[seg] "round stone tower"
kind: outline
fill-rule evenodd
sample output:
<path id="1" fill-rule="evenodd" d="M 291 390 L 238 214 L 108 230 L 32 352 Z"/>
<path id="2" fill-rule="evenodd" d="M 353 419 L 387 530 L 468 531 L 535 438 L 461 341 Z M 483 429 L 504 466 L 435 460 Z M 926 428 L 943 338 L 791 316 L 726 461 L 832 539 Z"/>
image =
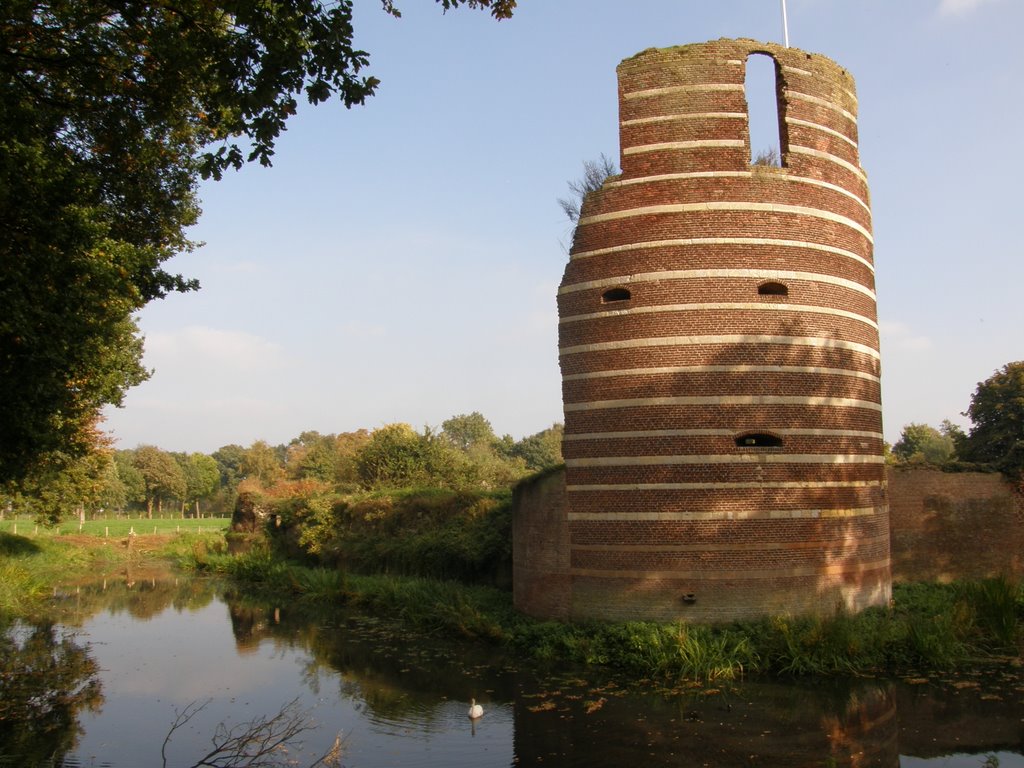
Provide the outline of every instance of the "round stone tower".
<path id="1" fill-rule="evenodd" d="M 826 57 L 752 40 L 722 40 L 710 43 L 644 51 L 618 66 L 622 173 L 585 198 L 558 298 L 565 429 L 570 618 L 726 620 L 773 613 L 826 613 L 888 603 L 891 591 L 880 400 L 879 355 L 868 187 L 859 163 L 854 79 Z M 782 165 L 752 165 L 744 82 L 747 59 L 764 53 L 775 61 Z"/>

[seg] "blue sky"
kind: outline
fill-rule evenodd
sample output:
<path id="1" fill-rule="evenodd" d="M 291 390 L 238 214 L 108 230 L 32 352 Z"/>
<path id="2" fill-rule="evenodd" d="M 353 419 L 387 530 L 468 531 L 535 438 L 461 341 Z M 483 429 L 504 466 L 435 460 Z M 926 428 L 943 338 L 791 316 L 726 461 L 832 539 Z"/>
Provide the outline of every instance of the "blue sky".
<path id="1" fill-rule="evenodd" d="M 556 204 L 587 159 L 618 156 L 616 65 L 640 50 L 729 37 L 782 41 L 781 9 L 778 0 L 522 0 L 514 18 L 498 23 L 484 13 L 462 9 L 445 15 L 429 0 L 402 0 L 400 21 L 383 14 L 378 0 L 356 0 L 356 44 L 371 53 L 370 72 L 383 81 L 377 96 L 353 111 L 334 104 L 301 109 L 278 144 L 273 168 L 252 167 L 200 188 L 204 214 L 192 235 L 206 245 L 169 263 L 171 269 L 201 280 L 202 290 L 152 303 L 139 314 L 153 379 L 130 391 L 122 409 L 107 409 L 107 427 L 124 449 L 148 442 L 166 449 L 210 452 L 228 443 L 286 442 L 304 430 L 340 432 L 398 422 L 436 426 L 453 414 L 481 411 L 499 434 L 528 435 L 562 420 L 555 299 L 572 227 Z M 1020 238 L 1024 72 L 1024 3 L 1019 0 L 788 0 L 790 45 L 834 58 L 857 80 L 861 159 L 871 186 L 879 315 L 882 332 L 883 414 L 887 439 L 894 442 L 906 423 L 958 421 L 978 383 L 1006 363 L 1024 358 L 1024 247 Z"/>

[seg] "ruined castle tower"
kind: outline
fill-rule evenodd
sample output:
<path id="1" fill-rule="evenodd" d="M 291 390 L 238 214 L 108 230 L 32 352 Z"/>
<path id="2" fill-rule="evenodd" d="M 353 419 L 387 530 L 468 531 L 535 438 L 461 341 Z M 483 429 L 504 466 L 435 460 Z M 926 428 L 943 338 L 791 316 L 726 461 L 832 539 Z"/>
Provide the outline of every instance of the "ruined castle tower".
<path id="1" fill-rule="evenodd" d="M 839 605 L 854 611 L 890 599 L 889 532 L 884 480 L 876 309 L 868 187 L 858 159 L 855 86 L 850 74 L 826 57 L 752 40 L 720 41 L 642 52 L 618 66 L 622 174 L 610 178 L 584 202 L 558 298 L 565 431 L 568 617 L 722 620 L 772 613 L 829 613 Z M 776 62 L 782 167 L 752 165 L 744 82 L 748 56 L 765 53 Z"/>

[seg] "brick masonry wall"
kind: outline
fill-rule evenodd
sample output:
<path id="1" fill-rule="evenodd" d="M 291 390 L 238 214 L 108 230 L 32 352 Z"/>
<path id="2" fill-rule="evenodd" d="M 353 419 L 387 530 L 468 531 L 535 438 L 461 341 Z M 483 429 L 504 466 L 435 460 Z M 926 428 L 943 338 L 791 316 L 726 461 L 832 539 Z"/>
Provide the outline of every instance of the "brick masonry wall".
<path id="1" fill-rule="evenodd" d="M 841 580 L 815 564 L 820 550 L 834 566 L 845 558 L 880 559 L 891 543 L 893 581 L 945 581 L 1001 575 L 1024 579 L 1024 500 L 999 474 L 949 473 L 925 469 L 897 470 L 887 469 L 890 510 L 887 530 L 879 530 L 879 517 L 827 521 L 808 519 L 758 520 L 739 528 L 724 520 L 676 521 L 622 519 L 602 521 L 582 528 L 568 519 L 564 471 L 521 486 L 515 494 L 513 545 L 515 604 L 520 611 L 542 618 L 566 619 L 598 614 L 609 619 L 627 620 L 649 615 L 703 621 L 783 613 L 822 612 L 819 592 L 830 585 L 841 591 Z M 573 559 L 625 540 L 632 542 L 636 555 L 630 553 L 628 567 L 638 572 L 617 580 L 588 575 L 587 569 Z M 787 564 L 804 560 L 804 571 L 786 576 L 772 575 L 767 583 L 758 584 L 758 574 L 773 571 L 773 541 L 804 541 L 803 549 L 793 545 Z M 671 554 L 687 562 L 656 565 L 645 561 L 644 547 L 677 540 L 721 542 L 713 546 L 670 549 Z M 696 602 L 680 602 L 677 595 L 691 593 Z M 719 578 L 731 559 L 732 578 Z M 702 602 L 715 604 L 715 611 L 700 610 Z M 708 570 L 717 570 L 716 579 L 706 579 Z M 657 557 L 667 556 L 664 547 L 657 548 Z M 793 599 L 793 593 L 806 595 L 806 599 Z"/>
<path id="2" fill-rule="evenodd" d="M 512 534 L 513 540 L 513 598 L 516 609 L 539 618 L 570 619 L 571 583 L 567 565 L 570 557 L 569 532 L 566 522 L 565 472 L 556 472 L 517 486 L 513 493 L 514 510 Z"/>
<path id="3" fill-rule="evenodd" d="M 890 468 L 888 472 L 890 504 L 892 567 L 894 581 L 948 581 L 960 578 L 980 578 L 1002 575 L 1017 579 L 1024 577 L 1024 500 L 999 474 L 951 473 L 923 469 L 901 470 Z"/>
<path id="4" fill-rule="evenodd" d="M 565 541 L 559 538 L 570 617 L 720 620 L 770 612 L 831 612 L 838 603 L 855 610 L 890 599 L 890 563 L 882 449 L 878 333 L 867 178 L 858 163 L 855 83 L 846 71 L 827 58 L 752 40 L 721 40 L 703 44 L 643 51 L 618 66 L 621 172 L 585 198 L 559 293 L 559 348 L 565 416 Z M 749 55 L 770 55 L 777 70 L 782 167 L 752 166 L 744 80 Z"/>

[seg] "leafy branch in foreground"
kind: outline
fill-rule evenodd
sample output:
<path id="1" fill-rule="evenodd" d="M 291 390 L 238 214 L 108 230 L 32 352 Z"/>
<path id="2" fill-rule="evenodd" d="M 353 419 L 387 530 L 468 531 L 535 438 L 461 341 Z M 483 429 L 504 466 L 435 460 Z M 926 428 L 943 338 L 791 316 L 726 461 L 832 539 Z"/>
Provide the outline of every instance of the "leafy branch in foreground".
<path id="1" fill-rule="evenodd" d="M 86 453 L 81 436 L 105 405 L 120 405 L 127 390 L 147 379 L 151 372 L 142 365 L 143 344 L 134 314 L 154 299 L 199 288 L 197 281 L 164 270 L 166 260 L 196 247 L 185 231 L 199 220 L 198 179 L 216 178 L 251 161 L 270 166 L 276 142 L 303 100 L 315 105 L 335 98 L 347 107 L 361 105 L 375 93 L 380 81 L 368 74 L 369 54 L 355 46 L 354 0 L 179 0 L 155 3 L 130 0 L 10 0 L 0 15 L 0 321 L 0 482 L 22 480 L 44 464 Z M 516 0 L 437 0 L 442 9 L 488 9 L 496 20 L 511 17 Z M 382 0 L 385 12 L 400 16 L 394 0 Z"/>
<path id="2" fill-rule="evenodd" d="M 314 729 L 309 711 L 300 708 L 294 698 L 270 718 L 261 716 L 230 727 L 223 722 L 219 723 L 211 740 L 212 749 L 188 768 L 280 768 L 296 765 L 287 755 L 288 748 L 303 733 Z M 167 768 L 168 762 L 167 749 L 175 733 L 187 724 L 210 704 L 210 699 L 200 703 L 194 701 L 178 712 L 161 746 L 162 767 Z M 341 753 L 345 743 L 339 733 L 330 749 L 310 764 L 310 768 L 341 768 Z"/>

